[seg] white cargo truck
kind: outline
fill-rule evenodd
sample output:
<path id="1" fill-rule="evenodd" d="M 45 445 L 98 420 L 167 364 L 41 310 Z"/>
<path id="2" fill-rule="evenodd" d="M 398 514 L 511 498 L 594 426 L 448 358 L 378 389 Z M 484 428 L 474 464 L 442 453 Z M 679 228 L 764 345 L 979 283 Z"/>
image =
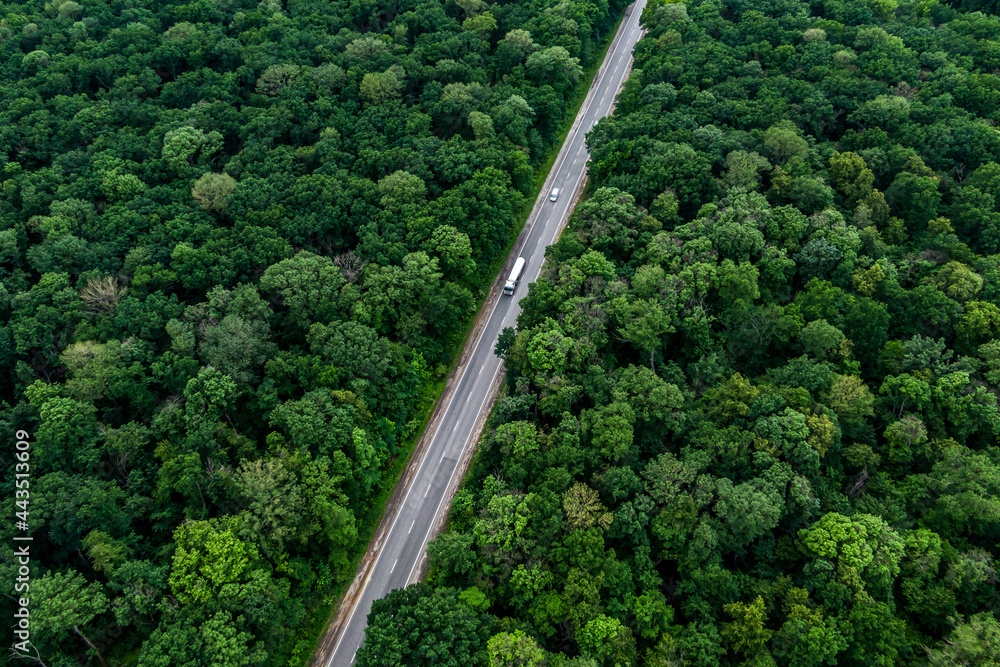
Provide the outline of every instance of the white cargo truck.
<path id="1" fill-rule="evenodd" d="M 503 289 L 504 295 L 512 296 L 518 284 L 524 269 L 526 262 L 523 257 L 519 257 L 516 261 L 510 273 Z"/>

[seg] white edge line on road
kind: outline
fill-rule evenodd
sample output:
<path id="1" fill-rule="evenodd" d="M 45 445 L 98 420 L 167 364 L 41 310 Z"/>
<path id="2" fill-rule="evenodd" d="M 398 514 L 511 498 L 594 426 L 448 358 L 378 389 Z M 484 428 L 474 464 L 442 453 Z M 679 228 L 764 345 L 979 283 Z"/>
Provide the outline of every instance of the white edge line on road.
<path id="1" fill-rule="evenodd" d="M 616 97 L 624 81 L 625 75 L 628 70 L 628 63 L 632 57 L 631 51 L 627 55 L 622 52 L 621 56 L 626 59 L 623 62 L 627 65 L 623 68 L 617 84 L 614 90 L 614 97 Z M 557 224 L 552 237 L 547 246 L 551 246 L 555 242 L 562 230 L 560 224 Z M 578 189 L 580 182 L 586 173 L 581 172 L 580 176 L 576 181 L 573 189 L 574 193 Z M 585 138 L 578 147 L 574 155 L 578 155 L 581 150 L 585 148 Z M 604 94 L 601 98 L 599 105 L 603 105 L 609 90 L 605 90 Z M 531 282 L 536 282 L 542 269 L 541 265 Z M 641 17 L 641 12 L 636 12 L 627 20 L 631 21 L 637 17 Z M 576 141 L 578 137 L 580 128 L 578 127 L 571 141 Z M 587 105 L 583 115 L 589 112 L 590 104 Z M 635 29 L 635 25 L 627 32 L 631 35 Z M 635 24 L 638 27 L 639 23 L 637 19 Z M 593 97 L 589 102 L 593 103 Z M 598 79 L 595 76 L 595 83 Z M 576 159 L 573 164 L 575 167 Z M 595 92 L 594 97 L 597 97 Z M 613 69 L 617 70 L 617 67 Z"/>
<path id="2" fill-rule="evenodd" d="M 523 230 L 525 243 L 530 238 L 530 234 L 538 217 L 541 212 L 542 208 L 539 201 L 540 200 L 543 206 L 545 199 L 544 200 L 545 193 L 549 191 L 544 187 L 547 183 L 551 189 L 551 184 L 549 184 L 549 177 L 543 184 L 543 188 L 536 200 L 535 212 L 534 212 L 528 225 L 526 225 L 527 231 Z M 333 650 L 330 655 L 330 659 L 326 662 L 326 667 L 330 667 L 342 642 L 347 629 L 350 625 L 357 610 L 358 605 L 356 603 L 341 631 L 340 636 Z M 444 420 L 451 408 L 455 395 L 465 378 L 467 367 L 462 370 L 461 376 L 456 383 L 455 390 L 449 400 L 448 406 L 447 406 L 442 414 L 442 422 Z M 376 557 L 375 563 L 373 565 L 365 582 L 362 586 L 359 592 L 359 602 L 361 596 L 364 592 L 370 579 L 371 575 L 375 570 L 382 555 L 384 550 L 380 549 Z M 475 357 L 477 350 L 483 339 L 487 327 L 484 327 L 469 358 L 470 360 Z M 418 466 L 417 472 L 415 474 L 413 480 L 416 481 L 424 464 L 428 458 L 425 451 Z M 492 318 L 502 299 L 502 295 L 495 303 L 486 322 L 488 323 Z M 397 513 L 389 530 L 386 534 L 386 540 L 387 542 L 401 513 Z M 625 36 L 626 32 L 622 31 L 613 39 L 611 48 L 614 48 L 616 43 L 623 37 Z M 404 497 L 401 507 L 406 505 L 409 494 L 412 490 L 414 485 L 411 483 Z M 595 78 L 595 81 L 603 75 L 604 66 L 603 63 Z M 555 167 L 550 173 L 550 177 L 555 175 L 558 170 Z M 590 104 L 594 101 L 591 96 L 590 103 L 586 104 L 586 110 L 589 110 Z M 425 498 L 430 489 L 429 485 L 425 493 Z M 499 369 L 499 364 L 494 374 L 494 378 Z M 432 441 L 436 435 L 436 431 L 431 437 Z M 637 14 L 641 15 L 641 12 L 633 12 L 633 15 Z M 621 86 L 621 78 L 618 85 Z M 561 157 L 565 160 L 565 154 Z M 630 21 L 633 17 L 631 15 L 629 19 Z M 557 162 L 560 162 L 559 158 L 557 158 Z M 629 55 L 631 58 L 631 51 Z M 580 130 L 578 126 L 577 131 Z"/>
<path id="3" fill-rule="evenodd" d="M 411 582 L 414 572 L 421 560 L 429 538 L 430 534 L 434 527 L 436 519 L 443 503 L 448 494 L 447 492 L 459 467 L 460 455 L 453 470 L 437 507 L 431 518 L 431 523 L 424 537 L 416 559 L 407 579 L 407 586 Z M 475 429 L 475 423 L 473 423 L 472 429 L 469 433 L 463 446 L 461 452 L 465 453 Z M 480 414 L 487 401 L 490 397 L 490 393 L 488 390 L 476 415 Z M 488 386 L 492 387 L 501 366 L 498 365 Z"/>
<path id="4" fill-rule="evenodd" d="M 552 188 L 558 180 L 558 175 L 569 152 L 561 149 L 553 166 L 543 183 L 543 187 L 537 198 L 534 210 L 522 232 L 526 244 L 544 204 L 546 193 L 550 192 Z M 563 145 L 570 144 L 574 141 L 582 126 L 582 119 L 586 117 L 597 94 L 597 90 L 611 64 L 611 60 L 605 60 L 598 69 L 590 88 Z M 633 19 L 636 12 L 632 11 L 625 19 L 611 43 L 609 51 L 615 51 L 619 42 L 629 33 L 628 24 Z M 638 0 L 630 6 L 636 6 L 643 0 Z M 627 6 L 626 13 L 630 11 Z M 632 55 L 630 50 L 628 57 Z"/>
<path id="5" fill-rule="evenodd" d="M 430 435 L 431 441 L 423 454 L 417 470 L 399 508 L 405 507 L 410 494 L 428 458 L 427 454 L 433 441 L 437 435 L 437 431 Z M 340 636 L 325 666 L 331 667 L 338 650 L 358 608 L 357 602 L 341 630 Z M 448 400 L 448 405 L 442 414 L 441 421 L 443 423 L 453 405 L 454 398 L 466 377 L 467 366 L 461 371 L 461 377 L 456 381 L 455 388 Z M 369 572 L 365 582 L 358 593 L 358 603 L 366 589 L 371 576 L 375 571 L 385 549 L 379 549 L 375 562 Z M 389 529 L 386 534 L 385 542 L 388 542 L 397 522 L 401 512 L 397 512 Z M 484 327 L 469 359 L 473 359 L 488 327 Z M 495 303 L 487 322 L 491 320 L 500 302 L 499 298 Z M 428 485 L 424 495 L 425 498 L 432 485 Z"/>

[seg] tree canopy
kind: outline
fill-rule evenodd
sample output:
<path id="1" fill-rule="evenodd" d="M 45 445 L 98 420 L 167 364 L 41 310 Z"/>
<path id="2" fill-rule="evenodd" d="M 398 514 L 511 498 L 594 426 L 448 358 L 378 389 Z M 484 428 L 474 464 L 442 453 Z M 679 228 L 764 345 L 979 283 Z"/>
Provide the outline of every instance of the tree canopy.
<path id="1" fill-rule="evenodd" d="M 413 438 L 490 283 L 540 168 L 568 121 L 565 111 L 625 6 L 625 1 L 560 0 L 351 2 L 224 0 L 217 2 L 16 1 L 0 3 L 0 432 L 9 443 L 19 429 L 31 433 L 32 584 L 46 601 L 32 608 L 33 639 L 44 664 L 301 665 L 308 661 L 328 598 L 354 575 L 349 566 L 367 541 L 358 533 L 372 521 L 401 447 Z M 486 661 L 491 625 L 484 623 L 468 651 Z M 14 475 L 3 475 L 1 504 L 14 516 Z M 12 524 L 3 530 L 3 573 L 12 573 Z M 6 596 L 0 609 L 10 619 L 15 600 Z M 434 594 L 432 606 L 464 604 Z"/>

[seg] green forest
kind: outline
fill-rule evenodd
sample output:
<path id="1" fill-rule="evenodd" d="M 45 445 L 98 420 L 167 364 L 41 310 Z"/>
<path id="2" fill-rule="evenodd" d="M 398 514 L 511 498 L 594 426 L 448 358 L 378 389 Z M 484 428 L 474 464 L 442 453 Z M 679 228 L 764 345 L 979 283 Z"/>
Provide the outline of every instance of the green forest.
<path id="1" fill-rule="evenodd" d="M 352 561 L 365 547 L 361 521 L 394 480 L 388 473 L 416 434 L 502 259 L 537 177 L 567 122 L 567 110 L 625 8 L 624 0 L 325 0 L 27 0 L 0 3 L 0 433 L 4 441 L 0 540 L 1 614 L 14 614 L 15 528 L 14 442 L 20 429 L 30 434 L 31 658 L 18 664 L 185 666 L 302 665 L 309 657 L 326 616 L 312 634 L 298 631 L 329 594 L 353 579 Z"/>
<path id="2" fill-rule="evenodd" d="M 918 0 L 650 0 L 643 17 L 648 32 L 636 48 L 634 68 L 612 115 L 590 132 L 589 189 L 522 305 L 516 329 L 505 329 L 495 346 L 506 365 L 506 386 L 468 477 L 452 504 L 449 529 L 429 545 L 429 579 L 374 603 L 358 664 L 515 667 L 882 666 L 986 667 L 1000 665 L 1000 447 L 1000 130 L 1000 19 L 995 2 Z"/>

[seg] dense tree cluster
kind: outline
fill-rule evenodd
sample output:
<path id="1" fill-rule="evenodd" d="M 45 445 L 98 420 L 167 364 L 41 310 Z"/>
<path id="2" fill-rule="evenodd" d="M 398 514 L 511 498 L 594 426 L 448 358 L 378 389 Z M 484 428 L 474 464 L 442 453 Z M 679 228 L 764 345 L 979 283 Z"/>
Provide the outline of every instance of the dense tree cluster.
<path id="1" fill-rule="evenodd" d="M 123 665 L 213 665 L 299 664 L 308 657 L 309 639 L 294 647 L 296 627 L 310 606 L 351 575 L 348 559 L 359 550 L 357 517 L 383 487 L 385 470 L 416 423 L 413 410 L 443 372 L 489 278 L 486 271 L 510 240 L 514 217 L 564 120 L 566 106 L 624 6 L 623 0 L 441 1 L 256 0 L 23 2 L 0 2 L 0 435 L 12 444 L 17 428 L 32 434 L 31 515 L 33 537 L 32 641 L 49 667 L 108 657 Z M 12 583 L 11 521 L 0 532 L 0 579 Z M 14 476 L 5 472 L 0 488 L 5 516 L 14 517 Z M 0 609 L 10 619 L 12 599 L 7 595 Z"/>
<path id="2" fill-rule="evenodd" d="M 998 572 L 1000 552 L 1000 272 L 996 225 L 1000 220 L 999 50 L 1000 18 L 973 10 L 994 8 L 921 2 L 691 0 L 685 3 L 649 2 L 634 69 L 613 116 L 591 134 L 591 188 L 524 301 L 517 329 L 504 331 L 495 349 L 506 361 L 507 387 L 470 480 L 454 500 L 450 530 L 429 545 L 433 590 L 416 589 L 422 605 L 458 589 L 492 634 L 475 664 L 498 666 L 993 665 L 1000 663 Z M 370 652 L 381 650 L 382 617 L 373 613 Z M 438 644 L 452 640 L 430 619 L 423 631 Z"/>

